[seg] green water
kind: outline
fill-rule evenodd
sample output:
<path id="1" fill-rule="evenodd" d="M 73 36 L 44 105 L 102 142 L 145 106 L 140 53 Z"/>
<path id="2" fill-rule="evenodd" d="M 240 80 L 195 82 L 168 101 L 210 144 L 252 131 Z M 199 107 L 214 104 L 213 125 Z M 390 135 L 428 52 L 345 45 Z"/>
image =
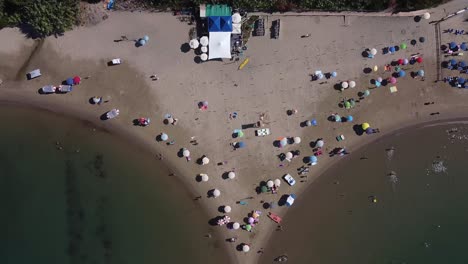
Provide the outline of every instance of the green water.
<path id="1" fill-rule="evenodd" d="M 175 178 L 168 176 L 168 172 L 149 154 L 107 133 L 94 130 L 91 125 L 42 112 L 8 106 L 0 106 L 0 119 L 2 123 L 0 133 L 0 264 L 100 263 L 219 263 L 224 253 L 212 240 L 202 237 L 209 232 L 206 217 L 198 206 Z"/>
<path id="2" fill-rule="evenodd" d="M 288 213 L 284 222 L 284 231 L 273 234 L 272 241 L 260 263 L 271 263 L 273 258 L 282 254 L 287 254 L 291 263 L 311 263 L 330 264 L 343 263 L 356 264 L 361 263 L 406 264 L 468 263 L 468 196 L 468 125 L 450 124 L 423 128 L 417 128 L 395 134 L 352 153 L 340 161 L 340 165 L 329 170 L 323 175 L 304 193 L 298 197 L 295 204 Z M 458 132 L 450 133 L 446 131 L 457 127 Z M 385 151 L 394 146 L 394 151 Z M 389 175 L 393 171 L 396 178 Z M 371 201 L 375 196 L 377 203 Z"/>

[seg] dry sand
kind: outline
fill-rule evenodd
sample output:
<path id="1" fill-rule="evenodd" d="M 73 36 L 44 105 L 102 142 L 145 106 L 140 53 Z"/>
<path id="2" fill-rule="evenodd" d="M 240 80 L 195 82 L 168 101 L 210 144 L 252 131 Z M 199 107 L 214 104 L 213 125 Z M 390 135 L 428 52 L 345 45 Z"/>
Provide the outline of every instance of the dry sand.
<path id="1" fill-rule="evenodd" d="M 313 154 L 308 142 L 324 137 L 327 150 L 344 145 L 352 152 L 355 147 L 371 141 L 381 135 L 357 136 L 352 129 L 353 125 L 368 122 L 385 133 L 410 124 L 466 115 L 468 92 L 452 88 L 442 82 L 436 83 L 436 46 L 434 26 L 426 21 L 414 22 L 413 17 L 319 16 L 267 15 L 268 22 L 281 17 L 282 24 L 280 40 L 273 40 L 268 37 L 251 37 L 246 54 L 252 61 L 242 70 L 237 70 L 239 63 L 226 60 L 196 64 L 194 51 L 183 52 L 183 46 L 188 40 L 189 26 L 169 14 L 131 13 L 113 12 L 109 18 L 96 26 L 78 28 L 62 37 L 38 41 L 27 39 L 16 29 L 0 30 L 0 79 L 5 80 L 1 87 L 0 100 L 26 103 L 86 119 L 147 146 L 156 156 L 161 153 L 178 178 L 185 182 L 194 196 L 203 196 L 200 202 L 210 218 L 222 215 L 218 210 L 223 204 L 232 206 L 231 220 L 241 222 L 255 208 L 264 211 L 261 222 L 252 232 L 228 230 L 224 227 L 200 227 L 216 234 L 211 239 L 228 247 L 233 263 L 255 264 L 259 256 L 256 252 L 263 247 L 267 251 L 267 239 L 277 226 L 267 218 L 260 201 L 277 201 L 284 194 L 294 193 L 299 194 L 324 170 L 341 158 L 330 158 L 325 154 L 319 157 L 319 164 L 311 168 L 307 182 L 302 183 L 295 172 L 302 164 L 302 157 L 280 167 L 277 155 L 288 150 L 300 149 L 303 157 Z M 389 77 L 380 70 L 376 73 L 364 74 L 363 68 L 375 65 L 381 66 L 401 57 L 408 57 L 414 53 L 423 53 L 424 63 L 406 67 L 407 72 L 423 68 L 426 73 L 425 82 L 409 77 L 399 80 L 397 94 L 390 94 L 388 86 L 371 90 L 371 96 L 360 102 L 354 110 L 344 110 L 337 106 L 342 98 L 357 98 L 357 93 L 371 87 L 369 80 L 378 76 Z M 232 152 L 232 132 L 245 124 L 257 121 L 261 113 L 267 113 L 271 135 L 263 138 L 255 137 L 253 128 L 245 131 L 246 148 Z M 36 91 L 45 84 L 58 84 L 66 78 L 77 74 L 90 77 L 68 95 L 41 95 Z M 426 37 L 426 42 L 391 55 L 378 55 L 373 60 L 362 58 L 361 53 L 366 48 L 381 48 L 421 37 Z M 255 188 L 262 181 L 283 177 L 287 172 L 296 177 L 297 183 L 293 188 L 283 182 L 278 195 L 255 194 Z M 278 149 L 273 146 L 273 141 L 282 136 L 302 136 L 301 145 Z M 310 81 L 310 74 L 319 69 L 325 72 L 338 71 L 338 77 L 323 84 Z M 463 1 L 455 1 L 432 11 L 432 19 L 439 19 L 447 12 L 457 12 Z M 331 113 L 352 114 L 356 120 L 352 123 L 332 123 L 326 120 Z M 131 40 L 147 35 L 151 38 L 147 46 L 136 48 L 132 41 L 113 42 L 124 35 Z M 358 87 L 341 92 L 334 89 L 334 85 L 343 80 L 355 80 Z M 115 107 L 121 110 L 120 116 L 114 120 L 100 121 L 99 116 Z M 133 127 L 132 120 L 141 116 L 151 117 L 153 122 L 149 127 Z M 177 142 L 171 146 L 156 142 L 155 137 L 162 132 L 166 133 Z M 40 67 L 44 76 L 31 81 L 25 81 L 25 72 Z M 178 126 L 165 126 L 162 121 L 165 113 L 171 113 L 180 120 Z M 111 101 L 100 106 L 89 105 L 88 99 L 98 94 Z M 182 146 L 193 152 L 191 163 L 176 155 Z M 299 123 L 314 117 L 319 121 L 318 127 L 301 128 Z M 249 243 L 252 249 L 250 253 L 241 253 L 235 249 L 239 243 Z M 109 67 L 105 63 L 116 56 L 123 59 L 124 65 Z M 211 177 L 208 183 L 198 183 L 194 178 L 200 173 L 206 173 Z M 233 180 L 223 180 L 222 175 L 234 168 L 238 177 Z M 207 155 L 212 161 L 203 167 L 194 162 L 203 155 Z M 222 194 L 219 198 L 207 198 L 207 192 L 214 188 L 220 189 Z M 199 111 L 196 104 L 203 100 L 209 101 L 209 110 Z M 291 108 L 299 109 L 298 115 L 288 117 L 285 111 Z M 272 211 L 284 217 L 288 209 L 276 207 Z M 235 202 L 247 197 L 255 197 L 246 205 L 240 205 Z M 235 236 L 239 238 L 236 243 L 229 244 L 223 240 Z M 344 133 L 346 141 L 338 143 L 334 137 Z M 238 118 L 231 120 L 228 115 L 233 112 L 239 112 Z M 193 135 L 199 144 L 193 147 L 190 142 Z M 155 74 L 159 77 L 159 81 L 151 81 L 150 76 Z M 435 101 L 435 105 L 423 106 L 427 101 Z M 225 166 L 216 166 L 221 161 L 229 161 Z M 313 35 L 309 38 L 299 38 L 308 33 Z M 441 112 L 431 117 L 430 112 Z"/>

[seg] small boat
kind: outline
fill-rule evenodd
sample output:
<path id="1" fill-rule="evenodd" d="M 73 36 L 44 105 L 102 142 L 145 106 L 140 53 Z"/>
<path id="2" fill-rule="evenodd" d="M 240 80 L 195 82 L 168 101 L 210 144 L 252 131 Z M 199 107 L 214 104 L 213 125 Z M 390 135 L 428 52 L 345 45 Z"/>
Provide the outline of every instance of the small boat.
<path id="1" fill-rule="evenodd" d="M 281 224 L 282 218 L 275 214 L 271 212 L 269 212 L 268 217 L 275 222 L 279 224 L 280 222 Z"/>

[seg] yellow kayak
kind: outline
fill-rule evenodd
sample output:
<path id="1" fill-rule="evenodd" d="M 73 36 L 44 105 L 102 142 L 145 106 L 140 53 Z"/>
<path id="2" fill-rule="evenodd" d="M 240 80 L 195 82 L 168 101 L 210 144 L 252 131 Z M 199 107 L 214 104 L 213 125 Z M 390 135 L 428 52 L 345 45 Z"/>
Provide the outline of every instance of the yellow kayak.
<path id="1" fill-rule="evenodd" d="M 248 63 L 249 62 L 249 58 L 247 58 L 240 64 L 238 69 L 240 70 L 244 68 Z"/>

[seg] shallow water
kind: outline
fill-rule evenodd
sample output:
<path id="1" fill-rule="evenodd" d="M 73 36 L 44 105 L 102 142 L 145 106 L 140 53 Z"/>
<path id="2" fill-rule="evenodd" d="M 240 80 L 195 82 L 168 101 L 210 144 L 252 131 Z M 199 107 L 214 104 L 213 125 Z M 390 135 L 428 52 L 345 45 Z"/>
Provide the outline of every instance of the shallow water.
<path id="1" fill-rule="evenodd" d="M 284 232 L 276 232 L 261 262 L 270 263 L 273 258 L 282 254 L 287 254 L 291 263 L 319 263 L 323 264 L 350 263 L 414 263 L 418 264 L 439 263 L 468 263 L 468 253 L 465 249 L 468 239 L 468 168 L 468 125 L 450 124 L 408 130 L 385 138 L 354 152 L 324 174 L 303 194 L 297 200 L 295 206 L 290 209 L 284 222 Z M 457 132 L 448 132 L 456 127 Z"/>
<path id="2" fill-rule="evenodd" d="M 0 223 L 2 231 L 0 237 L 0 263 L 10 264 L 53 263 L 219 263 L 224 253 L 214 242 L 203 237 L 208 231 L 206 217 L 177 180 L 168 176 L 168 171 L 149 154 L 105 132 L 95 130 L 91 125 L 43 112 L 9 106 L 0 106 L 0 117 L 2 124 L 0 135 Z"/>

